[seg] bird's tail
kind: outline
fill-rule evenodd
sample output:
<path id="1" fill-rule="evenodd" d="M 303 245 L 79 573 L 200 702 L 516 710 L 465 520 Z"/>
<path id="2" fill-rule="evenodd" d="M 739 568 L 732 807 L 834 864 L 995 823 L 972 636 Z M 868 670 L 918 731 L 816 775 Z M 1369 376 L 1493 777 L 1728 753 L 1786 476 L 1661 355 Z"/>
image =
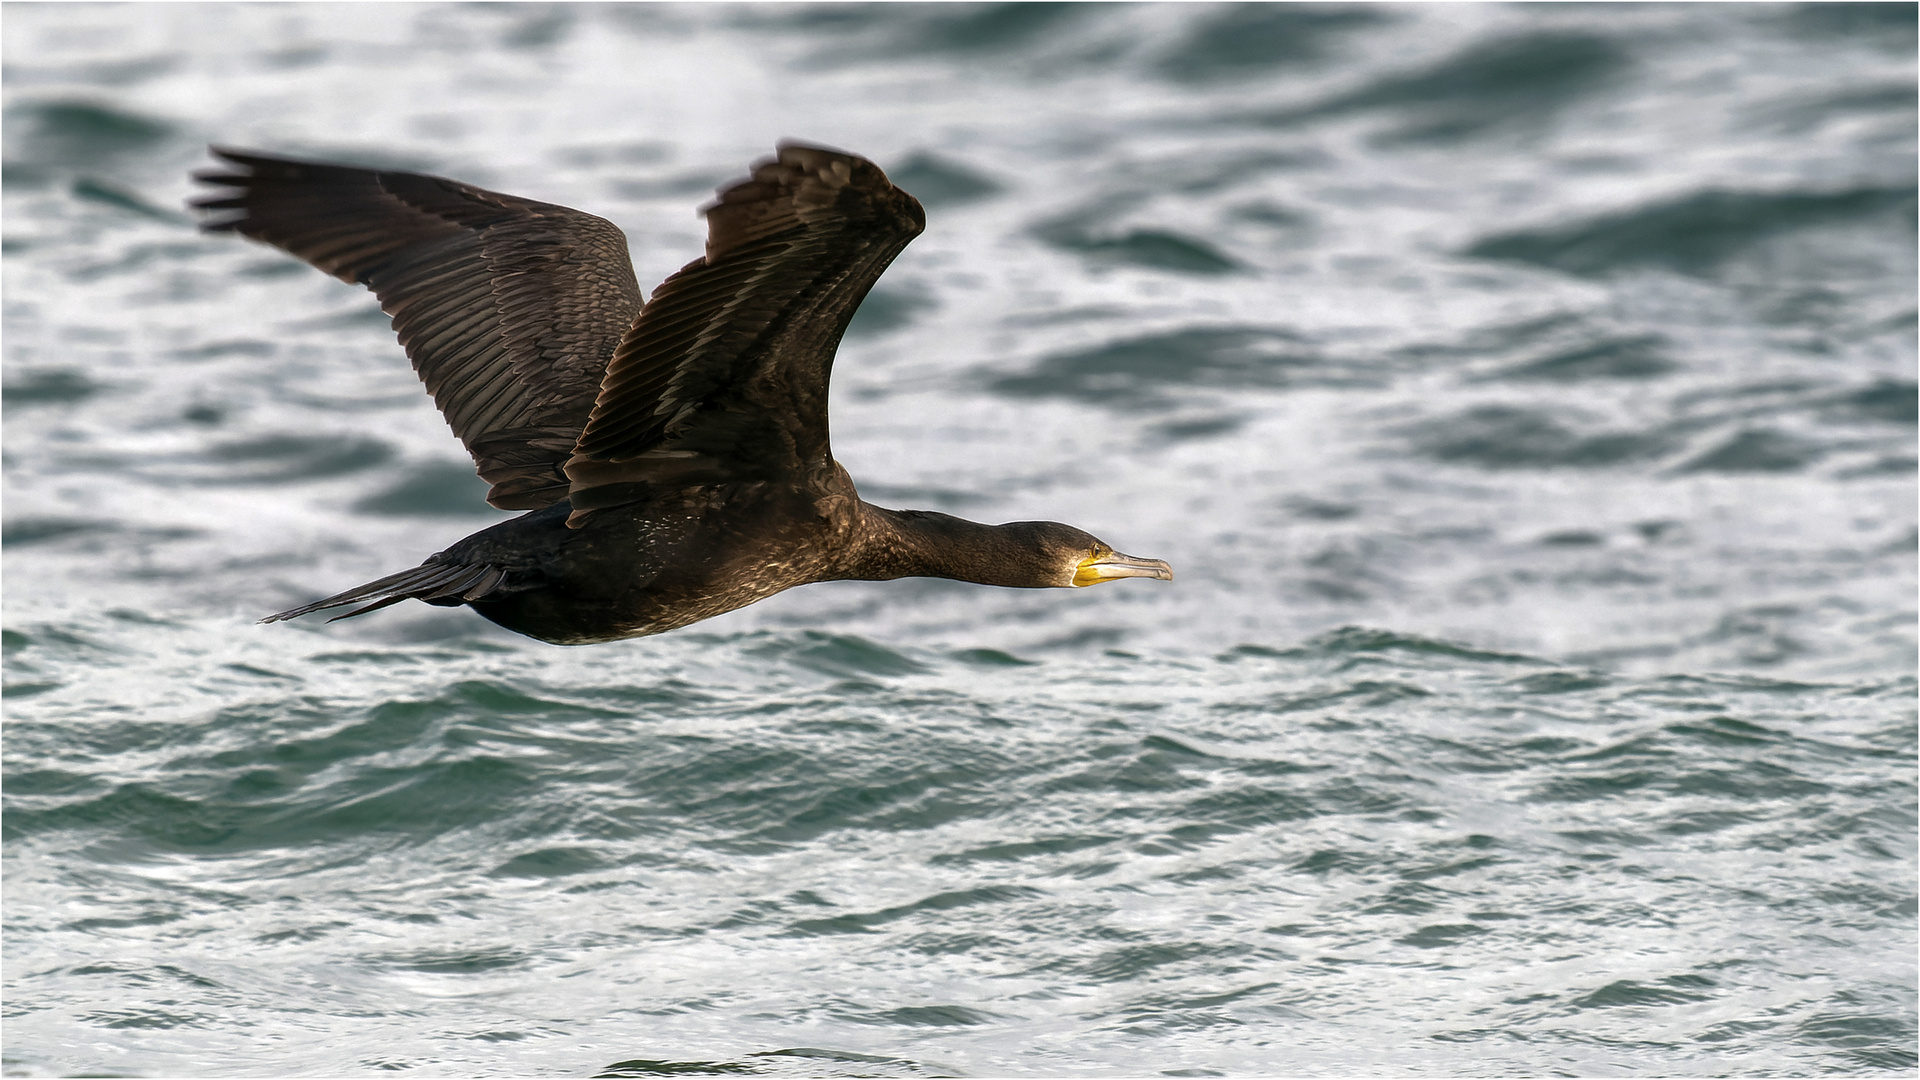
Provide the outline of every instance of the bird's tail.
<path id="1" fill-rule="evenodd" d="M 292 619 L 320 610 L 371 600 L 372 602 L 329 620 L 335 621 L 359 615 L 409 599 L 458 603 L 481 599 L 498 588 L 507 572 L 489 564 L 429 563 L 385 577 L 318 601 L 267 616 L 260 623 L 270 623 Z"/>

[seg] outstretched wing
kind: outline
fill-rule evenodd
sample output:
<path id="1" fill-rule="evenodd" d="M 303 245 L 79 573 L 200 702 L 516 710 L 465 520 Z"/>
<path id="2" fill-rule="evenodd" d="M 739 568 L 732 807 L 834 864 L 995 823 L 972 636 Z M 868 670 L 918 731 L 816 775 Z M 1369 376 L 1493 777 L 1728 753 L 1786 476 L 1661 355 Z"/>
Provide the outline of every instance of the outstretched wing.
<path id="1" fill-rule="evenodd" d="M 568 464 L 574 519 L 593 509 L 641 498 L 656 486 L 747 479 L 793 479 L 829 464 L 827 396 L 833 354 L 855 309 L 885 268 L 924 227 L 922 206 L 867 160 L 838 151 L 785 142 L 774 157 L 755 164 L 750 178 L 721 190 L 706 212 L 710 231 L 706 255 L 666 280 L 620 343 L 605 376 L 592 415 Z"/>
<path id="2" fill-rule="evenodd" d="M 239 190 L 200 198 L 193 205 L 214 213 L 202 226 L 210 231 L 234 231 L 281 248 L 341 280 L 370 286 L 393 321 L 401 343 L 444 417 L 475 459 L 480 475 L 492 485 L 487 501 L 501 509 L 534 509 L 565 498 L 569 483 L 562 470 L 588 418 L 609 360 L 643 305 L 623 234 L 605 219 L 567 208 L 506 195 L 427 175 L 314 163 L 213 148 L 216 155 L 241 169 L 195 174 L 204 183 Z"/>

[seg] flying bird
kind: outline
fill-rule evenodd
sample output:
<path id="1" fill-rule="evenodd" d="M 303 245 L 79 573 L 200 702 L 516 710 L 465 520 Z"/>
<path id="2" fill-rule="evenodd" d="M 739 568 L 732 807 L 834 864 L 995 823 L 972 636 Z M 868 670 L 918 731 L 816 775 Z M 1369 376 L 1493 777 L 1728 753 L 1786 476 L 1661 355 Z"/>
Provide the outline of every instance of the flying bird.
<path id="1" fill-rule="evenodd" d="M 409 569 L 265 618 L 268 623 L 353 604 L 345 619 L 409 599 L 472 609 L 505 628 L 557 645 L 604 642 L 678 629 L 808 582 L 929 576 L 1007 587 L 1082 587 L 1129 576 L 1172 580 L 1167 562 L 1124 555 L 1084 531 L 1055 522 L 978 523 L 931 511 L 885 509 L 865 502 L 829 448 L 827 404 L 831 363 L 849 320 L 878 277 L 926 224 L 922 205 L 861 157 L 789 140 L 706 206 L 706 253 L 668 278 L 643 302 L 621 231 L 601 217 L 428 175 L 319 163 L 211 147 L 227 165 L 194 178 L 222 190 L 192 200 L 209 232 L 235 232 L 282 249 L 343 281 L 371 288 L 446 422 L 472 455 L 493 507 L 529 512 L 475 533 Z"/>

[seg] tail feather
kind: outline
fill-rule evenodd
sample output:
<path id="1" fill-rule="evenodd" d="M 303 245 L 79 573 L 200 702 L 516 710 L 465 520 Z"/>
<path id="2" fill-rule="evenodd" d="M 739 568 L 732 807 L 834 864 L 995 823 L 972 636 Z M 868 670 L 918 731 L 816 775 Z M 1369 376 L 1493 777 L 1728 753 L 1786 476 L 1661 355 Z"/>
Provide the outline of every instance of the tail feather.
<path id="1" fill-rule="evenodd" d="M 433 600 L 463 594 L 485 577 L 494 568 L 484 565 L 471 567 L 460 567 L 463 572 L 446 581 L 435 590 L 419 595 L 422 600 Z"/>
<path id="2" fill-rule="evenodd" d="M 285 621 L 317 611 L 371 600 L 372 602 L 328 621 L 350 618 L 412 598 L 432 600 L 458 595 L 463 601 L 479 600 L 496 589 L 505 576 L 505 570 L 486 564 L 428 563 L 362 585 L 327 598 L 267 616 L 260 623 Z"/>
<path id="3" fill-rule="evenodd" d="M 462 595 L 462 600 L 471 601 L 485 596 L 493 591 L 505 577 L 505 570 L 495 567 L 488 567 L 487 572 L 482 578 Z"/>
<path id="4" fill-rule="evenodd" d="M 334 616 L 326 621 L 330 623 L 353 617 L 396 604 L 410 598 L 407 594 L 401 594 L 384 598 L 357 608 L 341 615 Z M 266 622 L 281 618 L 276 616 L 261 620 Z"/>

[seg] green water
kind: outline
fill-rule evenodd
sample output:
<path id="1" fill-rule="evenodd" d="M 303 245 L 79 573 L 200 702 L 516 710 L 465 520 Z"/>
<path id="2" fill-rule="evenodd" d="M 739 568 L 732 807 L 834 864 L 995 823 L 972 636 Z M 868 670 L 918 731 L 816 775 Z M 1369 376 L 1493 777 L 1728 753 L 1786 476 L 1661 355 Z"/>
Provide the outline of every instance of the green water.
<path id="1" fill-rule="evenodd" d="M 1755 1075 L 1912 1072 L 1916 1059 L 1914 5 L 107 6 L 10 4 L 5 11 L 5 1071 L 25 1075 Z M 196 233 L 181 206 L 208 142 L 426 170 L 604 215 L 625 230 L 646 287 L 700 252 L 699 203 L 785 136 L 867 153 L 929 207 L 929 225 L 864 306 L 835 367 L 834 448 L 869 500 L 996 521 L 1055 518 L 1176 566 L 1178 580 L 1026 592 L 931 581 L 814 585 L 664 637 L 566 650 L 507 635 L 470 612 L 403 605 L 350 622 L 255 626 L 255 618 L 402 568 L 498 519 L 368 296 L 262 247 Z"/>

